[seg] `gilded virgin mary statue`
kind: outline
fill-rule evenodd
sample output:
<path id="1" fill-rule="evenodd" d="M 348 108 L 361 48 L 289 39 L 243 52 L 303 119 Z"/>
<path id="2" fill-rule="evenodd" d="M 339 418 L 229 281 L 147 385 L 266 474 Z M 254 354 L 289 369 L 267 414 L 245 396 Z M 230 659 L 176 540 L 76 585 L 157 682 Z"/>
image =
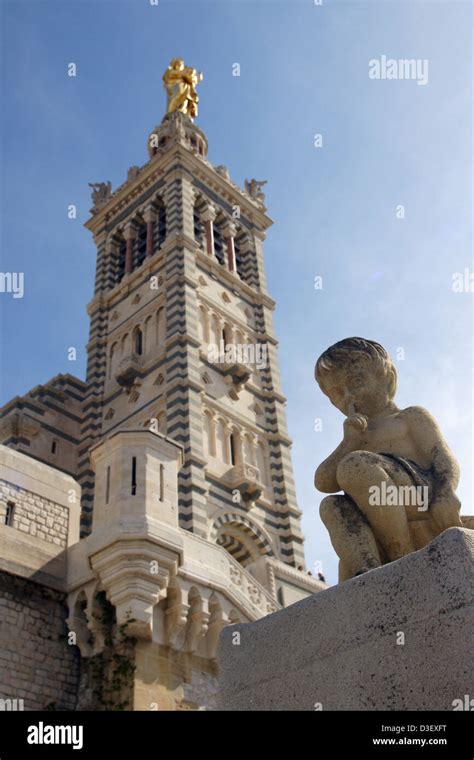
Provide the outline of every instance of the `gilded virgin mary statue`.
<path id="1" fill-rule="evenodd" d="M 167 113 L 178 111 L 186 115 L 193 120 L 197 116 L 199 99 L 196 92 L 196 87 L 203 77 L 201 73 L 190 67 L 186 67 L 183 60 L 179 58 L 174 58 L 163 75 L 163 80 L 167 95 Z"/>

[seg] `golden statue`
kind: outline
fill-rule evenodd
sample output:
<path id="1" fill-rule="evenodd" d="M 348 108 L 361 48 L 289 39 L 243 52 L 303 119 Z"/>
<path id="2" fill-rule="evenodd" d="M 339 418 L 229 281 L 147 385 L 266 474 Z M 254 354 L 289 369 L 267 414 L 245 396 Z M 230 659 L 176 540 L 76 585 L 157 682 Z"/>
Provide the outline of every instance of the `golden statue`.
<path id="1" fill-rule="evenodd" d="M 197 116 L 199 99 L 196 92 L 196 87 L 203 77 L 201 73 L 190 67 L 185 67 L 183 59 L 174 58 L 163 75 L 163 80 L 167 95 L 167 113 L 178 111 L 188 116 L 192 120 Z"/>

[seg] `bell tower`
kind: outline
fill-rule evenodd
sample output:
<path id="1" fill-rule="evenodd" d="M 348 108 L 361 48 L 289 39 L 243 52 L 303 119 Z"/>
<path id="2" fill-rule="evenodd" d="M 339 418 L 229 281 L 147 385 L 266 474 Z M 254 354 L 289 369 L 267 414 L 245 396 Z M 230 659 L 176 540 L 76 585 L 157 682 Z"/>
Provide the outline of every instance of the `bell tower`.
<path id="1" fill-rule="evenodd" d="M 103 650 L 107 637 L 98 629 L 95 608 L 103 593 L 114 609 L 118 627 L 134 632 L 136 673 L 131 687 L 133 709 L 147 709 L 157 701 L 168 710 L 212 705 L 216 686 L 216 654 L 220 631 L 227 623 L 252 621 L 326 587 L 305 571 L 300 516 L 296 501 L 285 415 L 285 399 L 281 391 L 272 314 L 275 304 L 267 292 L 263 253 L 264 234 L 272 222 L 265 212 L 263 182 L 247 179 L 243 190 L 232 181 L 226 168 L 209 162 L 207 136 L 194 122 L 198 100 L 195 87 L 202 77 L 175 58 L 164 77 L 169 110 L 147 138 L 148 161 L 142 166 L 129 168 L 126 181 L 113 192 L 109 183 L 93 184 L 91 217 L 85 225 L 93 234 L 97 249 L 95 292 L 88 309 L 91 321 L 78 476 L 82 489 L 82 541 L 70 551 L 70 620 L 79 632 L 82 657 L 95 657 Z"/>
<path id="2" fill-rule="evenodd" d="M 121 429 L 152 429 L 174 439 L 184 447 L 184 464 L 179 474 L 179 523 L 182 528 L 223 546 L 245 566 L 267 555 L 298 569 L 304 565 L 300 515 L 296 502 L 285 414 L 285 400 L 280 387 L 276 340 L 272 324 L 273 301 L 267 292 L 263 253 L 264 233 L 272 223 L 264 206 L 263 184 L 251 179 L 242 191 L 231 179 L 225 167 L 210 164 L 206 135 L 182 109 L 170 110 L 148 137 L 148 161 L 141 167 L 130 167 L 126 181 L 112 193 L 109 183 L 94 186 L 92 215 L 86 225 L 93 234 L 98 249 L 95 294 L 89 306 L 91 326 L 88 348 L 88 392 L 84 406 L 82 458 L 83 530 L 89 530 L 93 506 L 93 475 L 89 463 L 89 448 Z"/>

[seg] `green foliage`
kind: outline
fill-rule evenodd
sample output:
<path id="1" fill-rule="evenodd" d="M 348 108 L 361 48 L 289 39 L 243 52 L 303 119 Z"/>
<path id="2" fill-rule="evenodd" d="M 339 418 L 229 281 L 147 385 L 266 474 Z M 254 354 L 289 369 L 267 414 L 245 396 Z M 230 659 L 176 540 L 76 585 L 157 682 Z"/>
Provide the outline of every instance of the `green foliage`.
<path id="1" fill-rule="evenodd" d="M 89 680 L 98 709 L 109 710 L 124 710 L 130 707 L 132 686 L 135 669 L 134 658 L 136 638 L 126 634 L 129 624 L 134 622 L 134 618 L 129 618 L 125 624 L 117 626 L 114 606 L 107 601 L 104 592 L 100 592 L 95 595 L 97 614 L 93 615 L 100 624 L 104 638 L 105 649 L 99 654 L 83 662 L 88 669 Z"/>

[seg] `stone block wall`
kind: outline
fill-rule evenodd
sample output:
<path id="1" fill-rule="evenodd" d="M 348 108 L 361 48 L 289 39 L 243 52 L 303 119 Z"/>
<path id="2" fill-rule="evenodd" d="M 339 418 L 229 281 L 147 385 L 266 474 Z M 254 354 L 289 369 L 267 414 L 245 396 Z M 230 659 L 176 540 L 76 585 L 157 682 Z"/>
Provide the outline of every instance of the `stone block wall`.
<path id="1" fill-rule="evenodd" d="M 79 671 L 79 654 L 76 647 L 68 644 L 66 623 L 67 611 L 64 594 L 35 583 L 0 571 L 0 700 L 23 699 L 25 710 L 75 710 Z"/>
<path id="2" fill-rule="evenodd" d="M 0 480 L 0 524 L 4 524 L 7 510 L 7 504 L 10 503 L 14 505 L 11 527 L 54 544 L 62 548 L 67 547 L 69 511 L 67 508 L 41 496 L 19 487 L 4 480 Z"/>

